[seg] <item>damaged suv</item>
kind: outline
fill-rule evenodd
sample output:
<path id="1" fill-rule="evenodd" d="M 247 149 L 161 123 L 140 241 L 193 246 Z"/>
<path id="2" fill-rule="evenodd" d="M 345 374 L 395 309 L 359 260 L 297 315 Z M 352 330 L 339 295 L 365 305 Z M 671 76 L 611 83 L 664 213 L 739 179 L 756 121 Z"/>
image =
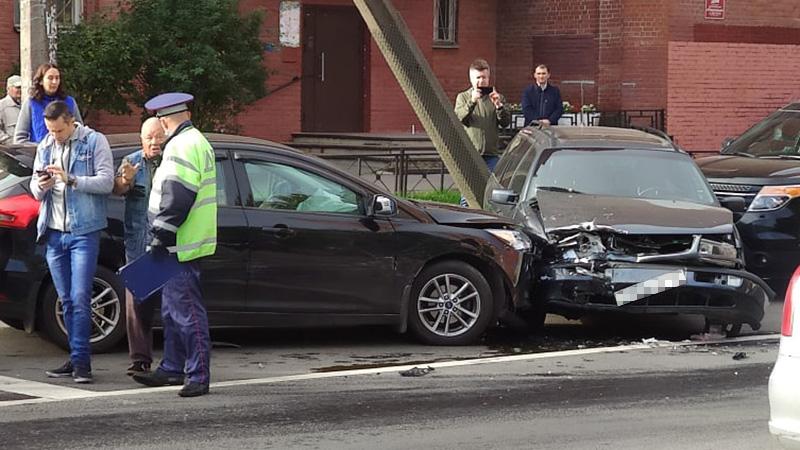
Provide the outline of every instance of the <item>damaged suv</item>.
<path id="1" fill-rule="evenodd" d="M 600 127 L 528 127 L 518 133 L 497 165 L 487 185 L 484 198 L 484 208 L 512 219 L 524 228 L 534 242 L 533 297 L 538 310 L 520 313 L 537 321 L 543 320 L 545 311 L 577 319 L 589 312 L 664 313 L 698 314 L 705 316 L 707 326 L 720 325 L 729 336 L 738 334 L 745 323 L 757 331 L 764 313 L 764 306 L 775 294 L 759 277 L 744 270 L 740 239 L 733 224 L 731 211 L 721 206 L 691 156 L 674 147 L 666 135 L 631 129 Z"/>

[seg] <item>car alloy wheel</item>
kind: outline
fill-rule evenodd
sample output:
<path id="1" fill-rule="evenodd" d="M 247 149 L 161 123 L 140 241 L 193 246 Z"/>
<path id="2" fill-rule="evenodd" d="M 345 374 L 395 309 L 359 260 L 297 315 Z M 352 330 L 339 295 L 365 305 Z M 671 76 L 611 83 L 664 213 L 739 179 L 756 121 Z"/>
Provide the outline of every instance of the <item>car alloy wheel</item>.
<path id="1" fill-rule="evenodd" d="M 483 275 L 475 267 L 460 261 L 445 261 L 433 265 L 422 271 L 415 282 L 412 291 L 409 325 L 411 330 L 424 342 L 435 345 L 463 345 L 472 343 L 484 332 L 493 316 L 493 301 L 491 288 Z"/>
<path id="2" fill-rule="evenodd" d="M 93 282 L 91 304 L 92 311 L 90 341 L 92 353 L 98 353 L 108 351 L 114 348 L 125 335 L 125 307 L 124 290 L 118 277 L 114 272 L 102 266 L 98 266 Z M 64 323 L 62 303 L 51 283 L 42 300 L 39 319 L 39 325 L 47 337 L 62 348 L 69 349 L 65 323 Z"/>
<path id="3" fill-rule="evenodd" d="M 436 335 L 447 337 L 454 337 L 464 333 L 474 326 L 480 316 L 481 310 L 481 297 L 475 286 L 468 279 L 456 274 L 446 273 L 429 280 L 421 291 L 417 301 L 417 310 L 420 320 L 425 327 Z"/>
<path id="4" fill-rule="evenodd" d="M 121 311 L 123 307 L 124 300 L 121 300 L 112 286 L 106 281 L 100 278 L 95 277 L 93 281 L 92 297 L 91 302 L 92 317 L 91 318 L 92 328 L 90 336 L 90 343 L 94 344 L 105 339 L 119 326 L 122 315 Z M 60 297 L 56 304 L 56 315 L 58 325 L 63 333 L 67 333 L 63 315 L 63 307 Z"/>

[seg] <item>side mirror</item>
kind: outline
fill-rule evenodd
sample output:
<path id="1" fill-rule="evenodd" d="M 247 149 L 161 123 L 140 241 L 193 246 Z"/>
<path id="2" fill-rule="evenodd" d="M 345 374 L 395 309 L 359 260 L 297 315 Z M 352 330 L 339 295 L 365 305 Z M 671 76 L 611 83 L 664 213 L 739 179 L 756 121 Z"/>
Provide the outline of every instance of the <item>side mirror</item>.
<path id="1" fill-rule="evenodd" d="M 385 195 L 378 194 L 373 196 L 368 206 L 367 211 L 367 216 L 380 216 L 387 217 L 396 215 L 397 211 L 397 206 L 395 200 Z"/>
<path id="2" fill-rule="evenodd" d="M 730 137 L 730 136 L 723 139 L 721 148 L 724 149 L 728 147 L 735 139 L 734 137 Z"/>
<path id="3" fill-rule="evenodd" d="M 722 207 L 724 207 L 730 210 L 735 213 L 744 213 L 746 208 L 745 207 L 745 202 L 744 198 L 736 196 L 725 197 L 721 198 L 720 197 L 719 201 Z"/>
<path id="4" fill-rule="evenodd" d="M 502 205 L 515 205 L 519 199 L 519 195 L 515 192 L 511 190 L 497 189 L 492 190 L 491 196 L 489 202 Z"/>

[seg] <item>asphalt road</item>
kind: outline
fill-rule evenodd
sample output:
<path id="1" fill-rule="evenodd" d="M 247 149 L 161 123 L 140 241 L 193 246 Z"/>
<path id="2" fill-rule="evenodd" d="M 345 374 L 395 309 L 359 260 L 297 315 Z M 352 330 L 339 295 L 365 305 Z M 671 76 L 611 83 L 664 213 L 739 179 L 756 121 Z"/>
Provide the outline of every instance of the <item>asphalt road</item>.
<path id="1" fill-rule="evenodd" d="M 682 340 L 698 328 L 698 320 L 667 318 L 621 323 L 609 319 L 584 325 L 552 320 L 544 337 L 520 336 L 500 331 L 490 334 L 482 345 L 467 347 L 424 347 L 381 329 L 297 331 L 216 331 L 211 395 L 193 399 L 179 399 L 174 388 L 140 389 L 122 373 L 127 359 L 124 350 L 94 357 L 95 385 L 78 387 L 69 380 L 48 380 L 42 376 L 41 368 L 62 363 L 65 353 L 33 336 L 7 328 L 0 328 L 0 447 L 5 448 L 394 448 L 689 449 L 777 449 L 768 432 L 767 380 L 777 352 L 777 339 L 748 332 L 751 336 L 714 345 Z M 770 307 L 763 333 L 777 330 L 781 304 Z M 401 369 L 435 367 L 418 378 L 400 376 Z"/>

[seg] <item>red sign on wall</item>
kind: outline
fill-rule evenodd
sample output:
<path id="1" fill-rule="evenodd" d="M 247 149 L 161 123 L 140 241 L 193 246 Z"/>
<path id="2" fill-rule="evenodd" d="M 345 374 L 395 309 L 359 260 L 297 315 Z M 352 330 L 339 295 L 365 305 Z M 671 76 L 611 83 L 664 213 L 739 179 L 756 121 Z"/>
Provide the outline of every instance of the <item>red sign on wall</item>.
<path id="1" fill-rule="evenodd" d="M 720 20 L 724 19 L 725 0 L 705 0 L 705 10 L 704 17 L 705 19 Z"/>

